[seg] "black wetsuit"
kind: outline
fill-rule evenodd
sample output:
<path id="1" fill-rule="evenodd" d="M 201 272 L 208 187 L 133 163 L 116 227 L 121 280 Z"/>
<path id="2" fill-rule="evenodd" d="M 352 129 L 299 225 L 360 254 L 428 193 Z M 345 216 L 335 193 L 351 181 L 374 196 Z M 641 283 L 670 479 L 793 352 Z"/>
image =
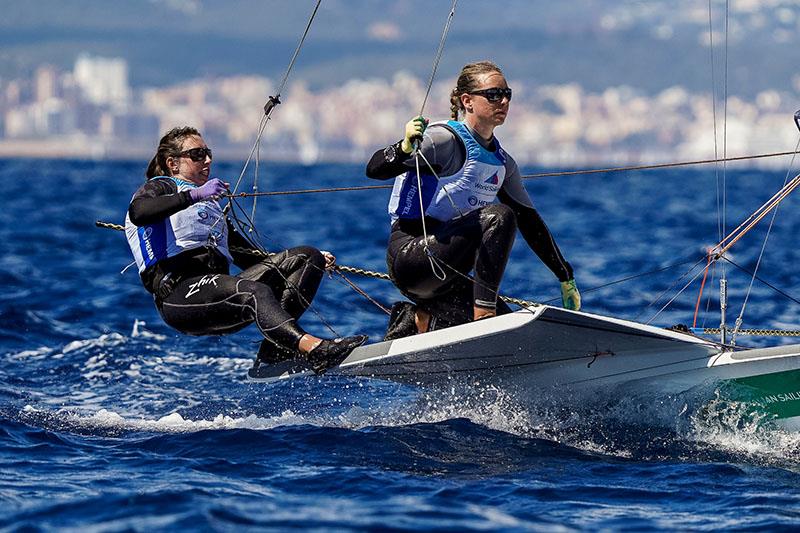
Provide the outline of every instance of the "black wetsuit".
<path id="1" fill-rule="evenodd" d="M 224 254 L 212 244 L 191 249 L 162 260 L 144 269 L 140 276 L 146 289 L 154 294 L 156 306 L 165 322 L 179 331 L 192 335 L 231 334 L 254 322 L 265 338 L 287 349 L 296 350 L 299 340 L 305 333 L 296 323 L 314 297 L 322 279 L 325 263 L 323 255 L 314 247 L 302 246 L 271 254 L 266 258 L 238 251 L 236 247 L 253 250 L 253 246 L 227 220 L 230 254 L 236 265 L 244 270 L 237 275 L 229 275 L 229 263 Z M 192 205 L 188 191 L 179 192 L 174 182 L 167 179 L 155 179 L 147 182 L 136 192 L 129 208 L 130 221 L 137 226 L 152 224 Z"/>
<path id="2" fill-rule="evenodd" d="M 426 216 L 426 228 L 429 236 L 428 247 L 445 274 L 442 280 L 434 274 L 426 254 L 421 220 L 399 218 L 392 225 L 387 252 L 387 263 L 392 279 L 403 294 L 439 319 L 442 327 L 472 320 L 472 307 L 496 308 L 498 313 L 508 312 L 508 308 L 496 295 L 518 229 L 530 247 L 561 282 L 573 278 L 572 267 L 563 257 L 546 225 L 532 204 L 524 188 L 516 161 L 508 155 L 504 182 L 497 195 L 500 204 L 487 205 L 448 221 L 439 221 Z M 466 161 L 466 149 L 458 135 L 442 125 L 433 125 L 426 130 L 420 150 L 440 177 L 451 176 L 460 170 Z M 416 167 L 414 159 L 403 153 L 398 142 L 390 149 L 377 150 L 368 163 L 366 173 L 369 178 L 384 180 L 396 177 Z M 490 151 L 494 151 L 493 141 L 487 144 L 472 131 L 474 138 Z M 474 271 L 474 282 L 467 281 L 466 276 Z M 393 162 L 388 159 L 393 154 L 397 154 Z"/>

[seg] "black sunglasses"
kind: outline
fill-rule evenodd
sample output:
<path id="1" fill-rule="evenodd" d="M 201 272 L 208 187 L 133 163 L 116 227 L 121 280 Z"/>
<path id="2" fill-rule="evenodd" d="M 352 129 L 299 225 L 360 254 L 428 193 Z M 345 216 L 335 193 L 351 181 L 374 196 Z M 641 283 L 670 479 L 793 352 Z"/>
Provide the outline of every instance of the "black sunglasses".
<path id="1" fill-rule="evenodd" d="M 505 97 L 510 101 L 512 97 L 512 88 L 499 88 L 495 87 L 481 90 L 473 91 L 467 94 L 475 95 L 479 95 L 484 97 L 490 102 L 494 103 L 499 102 Z"/>
<path id="2" fill-rule="evenodd" d="M 197 147 L 199 148 L 194 148 L 180 152 L 178 156 L 184 156 L 189 157 L 192 161 L 197 162 L 204 161 L 206 157 L 213 160 L 212 152 L 210 148 Z"/>

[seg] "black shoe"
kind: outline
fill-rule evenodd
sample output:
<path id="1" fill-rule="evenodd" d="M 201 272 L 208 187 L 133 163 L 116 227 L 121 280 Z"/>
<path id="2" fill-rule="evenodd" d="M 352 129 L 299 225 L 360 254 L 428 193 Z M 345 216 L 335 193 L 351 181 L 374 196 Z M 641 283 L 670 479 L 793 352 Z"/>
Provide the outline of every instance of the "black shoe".
<path id="1" fill-rule="evenodd" d="M 264 339 L 261 343 L 260 347 L 252 366 L 248 371 L 248 379 L 252 381 L 267 381 L 275 379 L 278 376 L 285 373 L 292 374 L 309 370 L 299 352 L 295 350 L 291 350 L 279 345 L 272 341 Z"/>
<path id="2" fill-rule="evenodd" d="M 414 335 L 418 333 L 415 317 L 416 306 L 408 302 L 400 301 L 392 305 L 389 322 L 386 333 L 384 337 L 384 341 L 397 339 Z"/>
<path id="3" fill-rule="evenodd" d="M 306 355 L 307 360 L 316 374 L 320 375 L 329 369 L 338 366 L 357 347 L 365 343 L 368 338 L 366 335 L 357 335 L 348 337 L 332 339 L 324 339 L 319 345 Z"/>
<path id="4" fill-rule="evenodd" d="M 265 339 L 261 343 L 252 368 L 255 369 L 262 365 L 274 365 L 289 360 L 299 358 L 299 352 L 288 349 L 269 340 Z"/>

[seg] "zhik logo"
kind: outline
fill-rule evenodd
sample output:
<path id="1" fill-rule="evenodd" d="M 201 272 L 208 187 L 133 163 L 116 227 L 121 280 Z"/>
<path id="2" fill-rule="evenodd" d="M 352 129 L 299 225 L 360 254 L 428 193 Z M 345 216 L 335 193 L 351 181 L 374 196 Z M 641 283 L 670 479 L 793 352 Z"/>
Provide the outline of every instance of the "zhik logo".
<path id="1" fill-rule="evenodd" d="M 208 276 L 206 275 L 201 278 L 201 279 L 194 283 L 189 285 L 189 292 L 188 290 L 184 298 L 188 298 L 193 295 L 198 293 L 203 286 L 210 284 L 217 286 L 216 280 L 218 279 L 219 275 Z"/>

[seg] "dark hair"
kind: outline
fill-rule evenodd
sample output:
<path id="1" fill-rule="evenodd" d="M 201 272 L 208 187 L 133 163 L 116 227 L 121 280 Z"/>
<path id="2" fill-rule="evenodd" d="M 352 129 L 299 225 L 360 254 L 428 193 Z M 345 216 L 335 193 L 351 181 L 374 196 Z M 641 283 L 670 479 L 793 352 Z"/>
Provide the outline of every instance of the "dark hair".
<path id="1" fill-rule="evenodd" d="M 146 171 L 146 179 L 150 179 L 157 176 L 169 176 L 167 165 L 166 161 L 168 157 L 175 157 L 179 155 L 185 139 L 191 136 L 202 136 L 196 128 L 188 126 L 174 128 L 165 134 L 160 140 L 156 153 L 150 162 Z"/>
<path id="2" fill-rule="evenodd" d="M 464 108 L 460 98 L 462 94 L 469 93 L 477 89 L 478 84 L 476 79 L 478 75 L 496 72 L 503 75 L 502 70 L 493 62 L 486 60 L 465 65 L 462 69 L 459 75 L 456 86 L 452 91 L 450 96 L 451 110 L 451 116 L 453 120 L 458 120 L 458 116 L 459 112 L 463 112 Z"/>

